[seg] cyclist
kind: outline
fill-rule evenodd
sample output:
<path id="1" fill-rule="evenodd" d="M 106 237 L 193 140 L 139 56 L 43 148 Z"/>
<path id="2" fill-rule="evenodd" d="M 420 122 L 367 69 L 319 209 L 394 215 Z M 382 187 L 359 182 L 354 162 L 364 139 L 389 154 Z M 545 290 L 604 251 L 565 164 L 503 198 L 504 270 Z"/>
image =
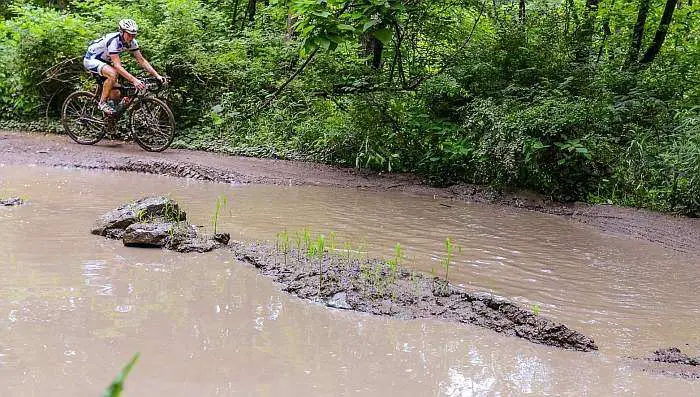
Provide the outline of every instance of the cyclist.
<path id="1" fill-rule="evenodd" d="M 107 114 L 113 114 L 116 110 L 107 103 L 108 95 L 115 105 L 119 101 L 120 95 L 116 78 L 120 75 L 132 83 L 137 89 L 141 90 L 145 88 L 145 84 L 132 75 L 122 66 L 120 54 L 125 51 L 131 52 L 139 65 L 162 83 L 166 83 L 166 78 L 160 75 L 142 55 L 137 41 L 135 37 L 138 32 L 138 27 L 135 21 L 131 19 L 123 19 L 119 21 L 119 32 L 110 33 L 99 39 L 92 41 L 89 46 L 84 58 L 84 67 L 98 78 L 98 83 L 102 84 L 102 90 L 98 108 Z"/>

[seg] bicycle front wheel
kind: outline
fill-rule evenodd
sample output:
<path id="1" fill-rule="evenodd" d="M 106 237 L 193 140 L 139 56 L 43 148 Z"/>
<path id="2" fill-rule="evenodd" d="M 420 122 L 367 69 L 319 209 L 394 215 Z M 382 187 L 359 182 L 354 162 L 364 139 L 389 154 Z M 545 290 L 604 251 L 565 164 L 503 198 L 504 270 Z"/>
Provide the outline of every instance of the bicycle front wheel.
<path id="1" fill-rule="evenodd" d="M 67 134 L 76 142 L 80 144 L 89 145 L 95 144 L 103 138 L 106 132 L 105 125 L 104 114 L 98 107 L 98 102 L 93 93 L 82 91 L 78 91 L 73 93 L 66 98 L 62 107 L 62 125 Z"/>
<path id="2" fill-rule="evenodd" d="M 138 145 L 142 147 L 145 151 L 159 152 L 168 148 L 174 139 L 175 125 L 174 117 L 172 112 L 164 102 L 156 98 L 148 98 L 141 99 L 140 103 L 131 111 L 130 118 L 130 122 L 133 136 Z"/>

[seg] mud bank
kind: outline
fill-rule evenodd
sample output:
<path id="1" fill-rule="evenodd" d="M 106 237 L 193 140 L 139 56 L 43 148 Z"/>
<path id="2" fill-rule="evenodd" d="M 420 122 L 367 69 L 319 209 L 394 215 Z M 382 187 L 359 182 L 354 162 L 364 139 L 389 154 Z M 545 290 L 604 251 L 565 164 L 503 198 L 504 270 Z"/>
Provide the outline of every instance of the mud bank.
<path id="1" fill-rule="evenodd" d="M 283 290 L 304 299 L 316 301 L 331 307 L 405 319 L 432 318 L 484 327 L 506 335 L 520 337 L 536 343 L 579 351 L 590 351 L 599 349 L 592 339 L 564 325 L 547 319 L 502 298 L 486 293 L 461 290 L 442 279 L 408 271 L 399 265 L 370 259 L 353 258 L 349 252 L 345 255 L 331 255 L 327 252 L 317 253 L 312 257 L 295 249 L 278 249 L 274 246 L 256 243 L 233 242 L 230 248 L 238 260 L 252 265 L 265 275 L 282 284 Z"/>
<path id="2" fill-rule="evenodd" d="M 414 175 L 390 173 L 375 173 L 346 168 L 340 168 L 311 163 L 268 159 L 249 158 L 212 153 L 170 149 L 162 153 L 147 153 L 133 144 L 105 140 L 94 146 L 82 146 L 74 143 L 67 137 L 53 134 L 45 135 L 0 131 L 0 164 L 17 165 L 39 165 L 127 171 L 176 176 L 208 181 L 238 184 L 308 185 L 360 189 L 370 191 L 395 191 L 456 201 L 487 203 L 499 206 L 515 207 L 559 216 L 588 225 L 603 233 L 633 238 L 653 243 L 673 250 L 700 257 L 700 220 L 674 216 L 642 210 L 603 205 L 565 204 L 549 201 L 537 195 L 524 192 L 500 192 L 480 186 L 462 184 L 446 188 L 431 187 Z"/>
<path id="3" fill-rule="evenodd" d="M 684 353 L 677 347 L 671 347 L 656 350 L 650 357 L 633 359 L 633 366 L 642 371 L 653 374 L 685 379 L 692 380 L 700 380 L 700 356 L 696 357 L 691 357 Z"/>
<path id="4" fill-rule="evenodd" d="M 234 242 L 229 246 L 237 260 L 250 264 L 283 285 L 283 290 L 304 299 L 316 301 L 335 308 L 396 317 L 404 319 L 433 318 L 485 327 L 506 335 L 520 337 L 533 342 L 573 350 L 590 351 L 599 349 L 592 339 L 563 325 L 542 317 L 503 298 L 482 292 L 472 292 L 459 289 L 443 279 L 409 271 L 401 266 L 401 255 L 389 262 L 355 256 L 348 246 L 344 255 L 338 254 L 333 244 L 327 247 L 322 236 L 314 243 L 306 233 L 302 252 L 302 237 L 299 235 L 299 249 L 292 249 L 288 235 L 275 246 L 255 243 Z M 121 239 L 126 246 L 164 248 L 180 252 L 205 252 L 227 246 L 230 235 L 223 233 L 206 236 L 199 236 L 195 227 L 187 222 L 187 215 L 176 201 L 164 196 L 143 198 L 123 205 L 102 215 L 95 223 L 90 233 L 114 239 Z"/>

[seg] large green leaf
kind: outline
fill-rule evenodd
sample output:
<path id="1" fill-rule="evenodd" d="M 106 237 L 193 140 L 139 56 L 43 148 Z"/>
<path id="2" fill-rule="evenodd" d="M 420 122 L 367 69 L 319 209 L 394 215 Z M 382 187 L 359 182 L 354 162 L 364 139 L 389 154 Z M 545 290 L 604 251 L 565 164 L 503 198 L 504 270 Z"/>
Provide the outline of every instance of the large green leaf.
<path id="1" fill-rule="evenodd" d="M 372 35 L 382 42 L 382 43 L 386 45 L 391 41 L 393 34 L 391 30 L 386 28 L 382 28 L 372 32 Z"/>

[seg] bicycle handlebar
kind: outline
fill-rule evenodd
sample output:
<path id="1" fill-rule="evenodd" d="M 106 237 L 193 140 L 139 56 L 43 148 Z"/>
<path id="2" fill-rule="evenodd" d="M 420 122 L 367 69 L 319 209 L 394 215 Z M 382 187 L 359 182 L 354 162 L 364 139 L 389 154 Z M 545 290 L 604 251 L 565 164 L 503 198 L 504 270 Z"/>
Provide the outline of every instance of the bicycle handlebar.
<path id="1" fill-rule="evenodd" d="M 148 91 L 152 91 L 157 92 L 164 88 L 167 84 L 167 80 L 163 83 L 155 77 L 142 77 L 136 76 L 140 81 L 144 83 L 145 87 L 145 90 L 137 90 L 133 84 L 129 83 L 121 85 L 126 89 L 130 89 L 129 90 L 133 89 L 140 93 Z"/>

